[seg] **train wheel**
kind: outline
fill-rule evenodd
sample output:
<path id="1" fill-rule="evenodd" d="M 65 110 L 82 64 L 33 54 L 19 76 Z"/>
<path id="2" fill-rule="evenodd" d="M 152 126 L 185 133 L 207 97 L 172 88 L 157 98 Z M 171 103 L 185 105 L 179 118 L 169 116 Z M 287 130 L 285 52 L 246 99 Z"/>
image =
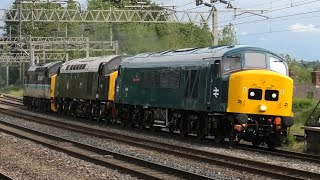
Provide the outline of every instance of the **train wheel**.
<path id="1" fill-rule="evenodd" d="M 253 147 L 258 148 L 260 146 L 261 142 L 262 141 L 256 138 L 254 138 L 252 142 Z"/>
<path id="2" fill-rule="evenodd" d="M 207 120 L 208 116 L 205 114 L 201 113 L 200 115 L 200 119 L 198 120 L 197 129 L 197 139 L 200 140 L 204 138 L 205 138 L 206 134 L 206 127 L 208 122 L 208 118 Z"/>
<path id="3" fill-rule="evenodd" d="M 170 133 L 174 133 L 174 131 L 175 129 L 173 124 L 170 124 L 168 127 Z"/>
<path id="4" fill-rule="evenodd" d="M 72 114 L 72 102 L 70 102 L 68 106 L 67 115 L 68 116 L 70 117 Z"/>
<path id="5" fill-rule="evenodd" d="M 272 149 L 271 150 L 275 148 L 275 142 L 271 141 L 267 142 L 268 149 Z"/>
<path id="6" fill-rule="evenodd" d="M 186 120 L 182 120 L 180 126 L 180 136 L 183 137 L 187 136 L 188 133 L 187 128 L 187 124 Z"/>
<path id="7" fill-rule="evenodd" d="M 204 139 L 205 135 L 204 131 L 202 129 L 198 129 L 197 136 L 198 141 L 199 140 Z"/>
<path id="8" fill-rule="evenodd" d="M 215 143 L 220 144 L 222 144 L 224 141 L 224 137 L 222 133 L 218 130 L 215 134 L 214 139 Z"/>
<path id="9" fill-rule="evenodd" d="M 101 108 L 99 108 L 98 113 L 97 119 L 96 117 L 97 122 L 100 122 L 101 121 L 103 116 L 104 116 L 104 113 L 103 113 Z"/>

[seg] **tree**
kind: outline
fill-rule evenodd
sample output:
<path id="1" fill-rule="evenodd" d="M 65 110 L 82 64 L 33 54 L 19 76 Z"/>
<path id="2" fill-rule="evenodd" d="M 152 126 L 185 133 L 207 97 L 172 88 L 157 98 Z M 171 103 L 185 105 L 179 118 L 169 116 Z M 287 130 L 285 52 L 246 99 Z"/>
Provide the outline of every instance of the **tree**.
<path id="1" fill-rule="evenodd" d="M 230 24 L 224 27 L 219 33 L 219 37 L 218 44 L 221 45 L 233 45 L 237 43 L 236 34 L 236 32 L 232 24 L 230 22 Z"/>
<path id="2" fill-rule="evenodd" d="M 281 55 L 285 60 L 288 64 L 289 68 L 293 73 L 293 75 L 292 77 L 295 83 L 298 84 L 311 84 L 311 72 L 314 66 L 315 65 L 309 66 L 309 65 L 302 62 L 297 61 L 294 57 L 293 59 L 289 54 L 281 54 Z"/>

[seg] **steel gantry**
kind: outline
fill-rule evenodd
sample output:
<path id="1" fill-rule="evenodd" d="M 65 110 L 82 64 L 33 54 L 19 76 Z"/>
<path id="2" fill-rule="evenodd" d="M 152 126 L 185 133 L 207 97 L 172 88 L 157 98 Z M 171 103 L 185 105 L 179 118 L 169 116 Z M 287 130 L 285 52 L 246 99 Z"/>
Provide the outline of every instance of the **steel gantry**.
<path id="1" fill-rule="evenodd" d="M 89 37 L 34 37 L 28 36 L 19 38 L 18 37 L 8 38 L 4 38 L 6 37 L 0 39 L 0 45 L 6 45 L 11 47 L 9 49 L 4 47 L 1 51 L 10 51 L 13 49 L 16 51 L 20 51 L 24 52 L 30 50 L 31 46 L 33 46 L 34 52 L 59 52 L 64 51 L 62 52 L 77 51 L 85 51 L 89 57 L 89 52 L 98 52 L 96 51 L 105 52 L 112 52 L 117 55 L 118 51 L 118 41 L 90 41 Z"/>
<path id="2" fill-rule="evenodd" d="M 84 11 L 77 9 L 35 9 L 29 8 L 31 9 L 0 9 L 0 14 L 4 14 L 3 15 L 0 20 L 8 22 L 75 22 L 80 22 L 95 23 L 99 22 L 112 23 L 130 22 L 149 23 L 200 23 L 202 24 L 207 22 L 210 16 L 210 12 L 198 12 L 176 11 L 171 9 L 155 10 L 122 10 L 118 9 L 102 10 L 88 10 Z"/>
<path id="3" fill-rule="evenodd" d="M 192 12 L 180 11 L 164 8 L 160 10 L 134 9 L 120 9 L 98 10 L 82 10 L 80 4 L 78 3 L 80 9 L 70 9 L 62 7 L 55 9 L 47 9 L 35 7 L 34 4 L 32 7 L 24 8 L 23 3 L 35 4 L 36 3 L 62 3 L 59 1 L 44 1 L 34 0 L 32 1 L 16 0 L 17 9 L 0 9 L 0 21 L 11 22 L 18 22 L 18 37 L 14 38 L 8 38 L 6 37 L 0 38 L 0 53 L 3 53 L 0 57 L 0 64 L 4 64 L 9 72 L 9 66 L 20 66 L 20 80 L 23 77 L 25 62 L 30 62 L 30 65 L 33 65 L 35 60 L 39 63 L 39 59 L 48 60 L 54 57 L 48 57 L 52 52 L 65 54 L 65 60 L 68 60 L 68 52 L 73 51 L 86 51 L 86 57 L 89 57 L 90 51 L 111 52 L 118 54 L 118 42 L 112 40 L 112 32 L 111 35 L 110 41 L 90 41 L 88 37 L 58 37 L 22 37 L 22 23 L 30 22 L 65 23 L 72 23 L 76 22 L 83 23 L 127 23 L 131 22 L 136 23 L 193 23 L 202 26 L 207 24 L 212 12 Z M 19 55 L 6 54 L 15 50 Z M 77 1 L 65 1 L 73 3 Z M 7 72 L 7 83 L 9 77 Z M 61 60 L 60 57 L 56 60 Z"/>

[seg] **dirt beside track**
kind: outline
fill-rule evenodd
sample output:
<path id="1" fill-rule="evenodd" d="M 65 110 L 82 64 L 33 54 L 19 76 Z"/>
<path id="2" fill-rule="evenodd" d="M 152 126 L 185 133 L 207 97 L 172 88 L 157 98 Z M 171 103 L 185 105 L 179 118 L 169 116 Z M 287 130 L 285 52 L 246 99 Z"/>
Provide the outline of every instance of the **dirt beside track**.
<path id="1" fill-rule="evenodd" d="M 58 152 L 25 140 L 20 139 L 0 132 L 0 171 L 5 173 L 15 179 L 33 179 L 66 179 L 70 180 L 91 179 L 136 179 L 126 175 L 121 174 L 114 170 L 98 166 L 69 156 L 63 153 Z"/>

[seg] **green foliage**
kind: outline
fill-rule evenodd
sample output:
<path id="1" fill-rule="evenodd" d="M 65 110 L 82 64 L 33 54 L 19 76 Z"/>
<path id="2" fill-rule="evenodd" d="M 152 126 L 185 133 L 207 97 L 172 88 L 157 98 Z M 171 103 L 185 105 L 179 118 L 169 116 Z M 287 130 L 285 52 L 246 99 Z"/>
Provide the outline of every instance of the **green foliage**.
<path id="1" fill-rule="evenodd" d="M 211 37 L 210 32 L 206 29 L 200 28 L 192 24 L 146 24 L 142 25 L 138 24 L 125 24 L 118 26 L 115 30 L 115 37 L 120 43 L 120 51 L 126 53 L 133 54 L 145 52 L 163 51 L 163 50 L 184 48 L 193 47 L 202 47 L 209 46 L 211 41 Z"/>
<path id="2" fill-rule="evenodd" d="M 313 99 L 293 99 L 293 111 L 295 115 L 295 123 L 303 124 L 305 123 L 307 119 L 310 115 L 315 107 L 317 103 L 317 101 Z"/>
<path id="3" fill-rule="evenodd" d="M 221 45 L 233 45 L 237 43 L 236 34 L 235 30 L 232 24 L 231 23 L 227 26 L 226 26 L 220 31 L 219 36 L 219 40 L 218 44 Z"/>
<path id="4" fill-rule="evenodd" d="M 19 84 L 21 85 L 12 85 L 8 87 L 0 86 L 1 87 L 0 89 L 0 93 L 12 94 L 13 95 L 18 96 L 22 96 L 23 92 L 23 85 Z"/>
<path id="5" fill-rule="evenodd" d="M 281 56 L 287 61 L 289 68 L 293 74 L 293 79 L 296 84 L 311 84 L 311 74 L 312 70 L 314 67 L 314 65 L 310 65 L 313 63 L 308 62 L 298 61 L 287 54 Z"/>
<path id="6" fill-rule="evenodd" d="M 295 137 L 291 134 L 289 134 L 286 138 L 284 142 L 284 145 L 289 146 L 293 146 L 296 142 Z"/>

